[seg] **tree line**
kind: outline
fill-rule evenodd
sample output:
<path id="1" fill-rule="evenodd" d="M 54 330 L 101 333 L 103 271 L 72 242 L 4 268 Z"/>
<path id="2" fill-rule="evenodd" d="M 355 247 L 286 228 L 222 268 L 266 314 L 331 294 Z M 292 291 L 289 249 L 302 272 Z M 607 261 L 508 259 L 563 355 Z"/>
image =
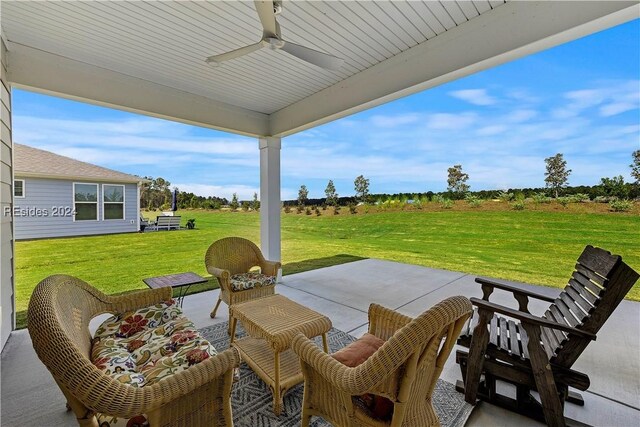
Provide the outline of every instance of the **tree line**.
<path id="1" fill-rule="evenodd" d="M 448 168 L 447 190 L 443 192 L 396 193 L 392 194 L 383 193 L 369 194 L 370 180 L 362 175 L 357 176 L 354 181 L 354 196 L 340 196 L 337 192 L 333 180 L 329 180 L 324 192 L 325 198 L 309 198 L 308 188 L 303 183 L 298 192 L 298 199 L 283 201 L 283 205 L 288 208 L 295 207 L 300 211 L 306 207 L 327 206 L 337 207 L 344 206 L 353 206 L 363 203 L 382 202 L 393 199 L 412 200 L 433 200 L 437 198 L 456 200 L 472 197 L 483 199 L 493 199 L 502 198 L 509 194 L 515 198 L 528 198 L 550 193 L 553 197 L 578 195 L 594 200 L 608 201 L 612 199 L 640 199 L 640 149 L 632 152 L 631 174 L 635 182 L 625 182 L 624 176 L 603 177 L 597 185 L 589 186 L 569 186 L 569 178 L 572 170 L 568 169 L 562 153 L 546 158 L 545 187 L 471 191 L 468 174 L 464 172 L 461 163 Z M 234 211 L 239 209 L 258 211 L 261 205 L 255 192 L 252 200 L 241 201 L 235 192 L 230 201 L 225 198 L 213 196 L 200 196 L 190 192 L 180 191 L 178 188 L 178 209 L 205 209 L 212 210 L 228 207 Z M 142 183 L 140 196 L 141 208 L 149 210 L 167 210 L 171 208 L 172 194 L 171 183 L 160 177 L 154 178 L 144 176 L 150 182 Z"/>
<path id="2" fill-rule="evenodd" d="M 284 201 L 285 206 L 298 206 L 299 211 L 303 206 L 342 206 L 360 203 L 381 202 L 393 199 L 414 200 L 432 200 L 436 197 L 458 200 L 471 196 L 481 199 L 491 199 L 504 198 L 506 194 L 511 194 L 514 198 L 529 198 L 550 192 L 553 197 L 579 195 L 594 200 L 610 201 L 612 199 L 640 199 L 640 149 L 632 152 L 631 174 L 635 182 L 625 182 L 622 175 L 611 177 L 602 177 L 598 185 L 588 186 L 569 186 L 569 177 L 572 171 L 568 169 L 562 153 L 558 153 L 545 159 L 545 187 L 533 188 L 520 188 L 501 190 L 490 190 L 472 191 L 468 182 L 470 176 L 463 171 L 461 163 L 448 168 L 447 190 L 443 192 L 435 192 L 429 191 L 421 193 L 369 194 L 369 187 L 370 181 L 360 174 L 354 181 L 355 196 L 341 197 L 337 194 L 333 181 L 329 179 L 325 192 L 325 198 L 309 199 L 307 187 L 302 185 L 299 191 L 297 200 Z"/>
<path id="3" fill-rule="evenodd" d="M 140 194 L 140 205 L 141 209 L 150 210 L 170 210 L 173 196 L 171 188 L 171 183 L 161 177 L 156 178 L 145 176 L 144 179 L 149 181 L 141 183 Z M 219 209 L 223 206 L 227 206 L 229 202 L 226 198 L 222 198 L 213 196 L 199 196 L 191 192 L 185 192 L 175 188 L 177 192 L 177 205 L 178 209 Z"/>

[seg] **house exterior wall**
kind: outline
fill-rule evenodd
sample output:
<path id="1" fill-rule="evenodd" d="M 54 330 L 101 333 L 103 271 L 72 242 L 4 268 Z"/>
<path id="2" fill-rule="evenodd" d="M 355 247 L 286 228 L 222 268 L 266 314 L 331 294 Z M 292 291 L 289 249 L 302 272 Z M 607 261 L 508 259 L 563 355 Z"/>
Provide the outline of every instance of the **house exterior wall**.
<path id="1" fill-rule="evenodd" d="M 137 195 L 137 183 L 125 184 L 124 211 L 125 219 L 115 220 L 103 220 L 103 205 L 102 200 L 103 184 L 121 185 L 113 182 L 79 181 L 22 177 L 18 175 L 14 178 L 24 180 L 24 198 L 15 198 L 14 210 L 15 236 L 16 240 L 27 239 L 74 236 L 130 232 L 138 232 L 139 202 Z M 73 183 L 83 183 L 98 184 L 98 220 L 75 220 L 72 212 L 74 208 L 74 194 Z"/>
<path id="2" fill-rule="evenodd" d="M 11 215 L 11 211 L 13 200 L 12 175 L 13 160 L 12 155 L 13 146 L 12 139 L 11 98 L 10 86 L 7 81 L 7 51 L 4 41 L 0 39 L 0 210 L 0 326 L 0 350 L 4 346 L 14 325 L 14 287 L 13 283 L 14 273 L 14 260 L 13 219 Z"/>

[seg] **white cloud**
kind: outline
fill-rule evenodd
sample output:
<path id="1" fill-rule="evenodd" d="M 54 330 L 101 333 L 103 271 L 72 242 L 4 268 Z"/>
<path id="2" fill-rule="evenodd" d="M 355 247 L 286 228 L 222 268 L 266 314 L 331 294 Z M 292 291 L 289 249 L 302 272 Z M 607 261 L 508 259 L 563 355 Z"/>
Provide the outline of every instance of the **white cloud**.
<path id="1" fill-rule="evenodd" d="M 560 119 L 575 117 L 579 115 L 586 110 L 597 107 L 599 115 L 603 117 L 609 117 L 640 108 L 640 80 L 628 80 L 626 81 L 608 81 L 599 83 L 597 87 L 566 92 L 563 96 L 569 103 L 556 109 L 553 113 L 554 117 Z"/>
<path id="2" fill-rule="evenodd" d="M 464 113 L 455 114 L 447 113 L 438 113 L 429 115 L 427 119 L 427 127 L 432 129 L 449 130 L 462 130 L 468 128 L 477 121 L 477 113 L 467 112 Z"/>
<path id="3" fill-rule="evenodd" d="M 371 117 L 371 123 L 375 126 L 383 128 L 393 128 L 404 125 L 416 123 L 420 119 L 420 115 L 415 113 L 410 113 L 408 114 L 390 115 L 386 116 L 380 115 L 376 115 Z"/>
<path id="4" fill-rule="evenodd" d="M 491 96 L 487 93 L 486 89 L 467 89 L 465 90 L 459 90 L 450 92 L 449 94 L 454 97 L 468 102 L 475 105 L 482 106 L 486 106 L 493 105 L 497 103 L 497 99 Z"/>
<path id="5" fill-rule="evenodd" d="M 508 129 L 507 126 L 503 125 L 493 125 L 489 126 L 486 126 L 478 129 L 476 133 L 483 136 L 496 135 L 504 132 Z"/>
<path id="6" fill-rule="evenodd" d="M 538 115 L 537 111 L 529 109 L 518 109 L 520 110 L 515 110 L 509 113 L 504 117 L 505 121 L 512 123 L 520 123 L 525 122 L 532 119 Z"/>

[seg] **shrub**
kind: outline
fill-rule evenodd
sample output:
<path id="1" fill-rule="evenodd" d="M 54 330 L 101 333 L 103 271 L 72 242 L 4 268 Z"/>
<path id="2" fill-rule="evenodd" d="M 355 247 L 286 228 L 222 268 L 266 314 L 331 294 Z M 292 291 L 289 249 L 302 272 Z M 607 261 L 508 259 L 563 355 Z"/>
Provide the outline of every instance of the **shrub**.
<path id="1" fill-rule="evenodd" d="M 473 208 L 478 208 L 482 204 L 482 200 L 478 197 L 469 193 L 465 196 L 465 201 Z"/>
<path id="2" fill-rule="evenodd" d="M 339 215 L 340 213 L 340 206 L 338 205 L 337 204 L 334 208 L 334 215 Z"/>
<path id="3" fill-rule="evenodd" d="M 594 198 L 594 202 L 599 203 L 608 203 L 613 202 L 618 200 L 618 198 L 614 196 L 598 196 Z"/>
<path id="4" fill-rule="evenodd" d="M 547 194 L 540 192 L 532 195 L 533 200 L 536 204 L 549 203 L 551 202 L 551 198 L 545 195 Z"/>
<path id="5" fill-rule="evenodd" d="M 304 210 L 304 206 L 299 204 L 296 206 L 296 210 L 298 214 L 301 214 Z"/>
<path id="6" fill-rule="evenodd" d="M 351 214 L 357 214 L 357 206 L 355 204 L 351 203 L 348 206 Z"/>
<path id="7" fill-rule="evenodd" d="M 633 202 L 632 202 L 628 200 L 614 200 L 609 203 L 609 207 L 610 211 L 617 212 L 626 212 L 630 210 L 633 206 Z"/>
<path id="8" fill-rule="evenodd" d="M 194 229 L 195 227 L 195 219 L 188 219 L 186 223 L 187 230 L 188 229 Z"/>
<path id="9" fill-rule="evenodd" d="M 439 202 L 442 209 L 450 209 L 452 208 L 454 203 L 453 202 L 452 200 L 447 198 L 443 198 L 442 201 Z"/>
<path id="10" fill-rule="evenodd" d="M 556 201 L 566 208 L 571 201 L 572 200 L 568 197 L 559 197 L 555 199 L 557 200 Z"/>
<path id="11" fill-rule="evenodd" d="M 511 208 L 514 210 L 524 210 L 525 208 L 525 204 L 524 200 L 518 200 L 512 203 L 511 204 Z"/>
<path id="12" fill-rule="evenodd" d="M 305 212 L 306 215 L 311 215 L 312 213 L 311 209 L 309 208 L 311 207 L 306 207 Z"/>
<path id="13" fill-rule="evenodd" d="M 241 203 L 241 207 L 243 211 L 247 212 L 248 211 L 250 207 L 250 203 L 247 201 L 242 201 Z"/>
<path id="14" fill-rule="evenodd" d="M 578 193 L 576 194 L 575 194 L 571 197 L 578 203 L 584 203 L 590 201 L 590 198 L 588 194 L 582 193 Z"/>
<path id="15" fill-rule="evenodd" d="M 316 216 L 320 216 L 322 215 L 320 209 L 319 210 L 318 206 L 316 206 L 315 209 Z M 326 211 L 326 206 L 325 209 Z"/>
<path id="16" fill-rule="evenodd" d="M 508 202 L 512 201 L 515 197 L 513 193 L 510 193 L 505 191 L 501 191 L 498 197 L 501 201 Z"/>
<path id="17" fill-rule="evenodd" d="M 291 209 L 289 205 L 285 205 L 284 208 L 284 212 L 286 213 L 290 213 L 291 211 Z"/>
<path id="18" fill-rule="evenodd" d="M 327 207 L 327 206 L 326 204 L 322 204 L 322 210 L 325 211 L 326 211 Z"/>

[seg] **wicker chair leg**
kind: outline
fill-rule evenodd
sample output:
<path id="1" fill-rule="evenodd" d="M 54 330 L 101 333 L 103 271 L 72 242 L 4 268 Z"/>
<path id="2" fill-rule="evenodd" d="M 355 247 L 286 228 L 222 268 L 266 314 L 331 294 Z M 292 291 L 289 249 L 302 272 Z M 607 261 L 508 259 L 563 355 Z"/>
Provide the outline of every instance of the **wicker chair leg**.
<path id="1" fill-rule="evenodd" d="M 210 314 L 211 319 L 212 318 L 215 318 L 218 308 L 221 302 L 222 301 L 220 295 L 215 306 L 213 310 Z"/>
<path id="2" fill-rule="evenodd" d="M 311 418 L 311 414 L 309 413 L 309 409 L 307 405 L 309 401 L 309 391 L 306 380 L 304 386 L 303 393 L 302 410 L 301 423 L 301 427 L 309 427 Z"/>

